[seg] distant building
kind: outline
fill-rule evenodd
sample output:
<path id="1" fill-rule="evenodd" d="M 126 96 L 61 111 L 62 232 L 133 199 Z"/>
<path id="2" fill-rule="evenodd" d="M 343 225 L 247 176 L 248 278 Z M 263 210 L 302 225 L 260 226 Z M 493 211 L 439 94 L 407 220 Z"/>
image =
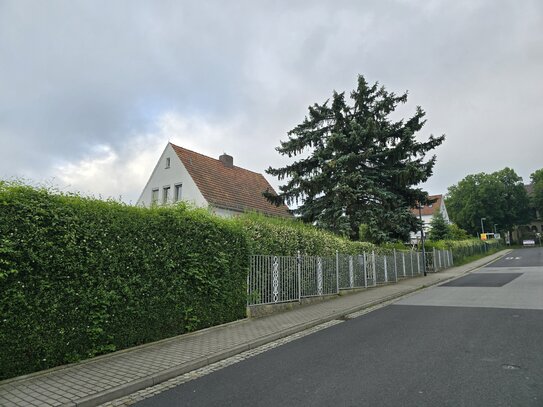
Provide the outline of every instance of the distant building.
<path id="1" fill-rule="evenodd" d="M 232 156 L 223 153 L 218 160 L 184 148 L 168 143 L 157 163 L 150 177 L 137 202 L 138 206 L 167 205 L 180 201 L 184 201 L 196 206 L 209 208 L 217 215 L 228 217 L 249 211 L 256 211 L 270 216 L 291 217 L 289 210 L 285 205 L 277 206 L 270 203 L 262 194 L 266 191 L 277 194 L 263 175 L 234 165 Z"/>
<path id="2" fill-rule="evenodd" d="M 443 195 L 428 195 L 428 201 L 435 202 L 422 206 L 420 212 L 424 226 L 423 226 L 425 237 L 431 228 L 430 224 L 434 215 L 440 211 L 443 216 L 444 220 L 449 224 L 451 223 L 448 215 L 444 200 Z M 420 230 L 415 233 L 411 232 L 411 241 L 414 242 L 420 240 L 421 236 Z M 419 207 L 411 209 L 412 214 L 418 218 L 419 218 Z"/>

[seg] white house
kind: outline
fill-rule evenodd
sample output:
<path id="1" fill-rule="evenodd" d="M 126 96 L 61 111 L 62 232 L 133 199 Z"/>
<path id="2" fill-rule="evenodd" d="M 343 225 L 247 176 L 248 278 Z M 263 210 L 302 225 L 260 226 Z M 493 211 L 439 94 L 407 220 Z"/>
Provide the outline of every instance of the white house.
<path id="1" fill-rule="evenodd" d="M 440 211 L 443 216 L 444 220 L 449 224 L 451 223 L 448 215 L 444 200 L 443 195 L 428 195 L 428 201 L 435 202 L 422 206 L 420 210 L 420 214 L 424 225 L 425 236 L 431 228 L 430 224 L 434 215 Z M 420 240 L 420 230 L 416 233 L 411 233 L 411 240 L 414 241 Z M 413 215 L 419 218 L 419 208 L 412 208 L 411 211 Z"/>
<path id="2" fill-rule="evenodd" d="M 137 202 L 138 206 L 166 205 L 181 201 L 185 201 L 199 207 L 209 208 L 218 215 L 228 217 L 248 211 L 254 211 L 273 216 L 290 217 L 289 209 L 284 205 L 276 206 L 270 203 L 262 194 L 266 191 L 277 194 L 261 174 L 235 166 L 233 162 L 233 157 L 226 154 L 221 155 L 218 160 L 181 147 L 168 143 L 156 165 L 146 185 Z"/>

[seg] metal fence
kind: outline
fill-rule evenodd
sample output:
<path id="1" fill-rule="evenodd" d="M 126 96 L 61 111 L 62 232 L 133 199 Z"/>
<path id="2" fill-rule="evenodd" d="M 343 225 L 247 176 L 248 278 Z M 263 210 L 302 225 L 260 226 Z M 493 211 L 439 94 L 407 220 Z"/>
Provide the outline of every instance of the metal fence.
<path id="1" fill-rule="evenodd" d="M 446 250 L 433 250 L 425 253 L 413 251 L 394 251 L 388 254 L 364 253 L 357 255 L 347 255 L 336 253 L 335 257 L 303 256 L 271 256 L 257 255 L 251 256 L 250 269 L 247 281 L 248 289 L 248 306 L 299 301 L 304 298 L 332 295 L 336 295 L 343 289 L 365 288 L 394 283 L 401 279 L 410 278 L 420 275 L 424 272 L 423 263 L 425 257 L 428 272 L 435 272 L 453 265 L 453 257 L 451 252 Z"/>

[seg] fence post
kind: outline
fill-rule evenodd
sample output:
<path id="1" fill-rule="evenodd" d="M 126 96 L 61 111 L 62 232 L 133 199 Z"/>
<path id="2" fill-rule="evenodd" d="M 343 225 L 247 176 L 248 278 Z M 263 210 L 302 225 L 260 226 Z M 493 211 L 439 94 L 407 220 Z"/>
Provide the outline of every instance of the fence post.
<path id="1" fill-rule="evenodd" d="M 254 267 L 253 262 L 254 264 L 254 257 L 252 256 L 250 256 L 250 266 L 249 273 L 247 273 L 247 306 L 251 305 L 250 304 L 250 295 L 251 293 L 250 288 L 250 284 L 251 278 L 253 271 Z"/>
<path id="2" fill-rule="evenodd" d="M 437 249 L 433 248 L 433 271 L 436 272 L 437 272 L 436 263 L 436 250 Z"/>
<path id="3" fill-rule="evenodd" d="M 377 272 L 376 268 L 375 253 L 376 252 L 372 251 L 372 258 L 373 274 L 374 286 L 378 285 L 377 284 Z"/>
<path id="4" fill-rule="evenodd" d="M 354 265 L 353 256 L 351 255 L 349 255 L 349 283 L 351 290 L 354 286 Z"/>
<path id="5" fill-rule="evenodd" d="M 300 250 L 298 250 L 297 255 L 297 268 L 298 288 L 298 299 L 301 304 L 301 257 Z"/>
<path id="6" fill-rule="evenodd" d="M 383 254 L 384 264 L 384 269 L 385 283 L 388 283 L 388 279 L 387 264 L 387 258 L 386 253 L 384 256 Z"/>
<path id="7" fill-rule="evenodd" d="M 421 274 L 420 267 L 420 254 L 417 250 L 416 254 L 417 252 L 417 268 L 419 276 Z"/>
<path id="8" fill-rule="evenodd" d="M 339 253 L 337 249 L 336 251 L 336 278 L 337 294 L 341 293 L 340 292 L 339 287 Z"/>
<path id="9" fill-rule="evenodd" d="M 363 263 L 364 281 L 364 287 L 367 288 L 367 259 L 366 254 L 367 253 L 363 252 Z"/>
<path id="10" fill-rule="evenodd" d="M 405 252 L 402 252 L 402 264 L 403 272 L 403 276 L 406 277 L 406 273 L 405 258 Z"/>
<path id="11" fill-rule="evenodd" d="M 394 269 L 395 281 L 397 284 L 398 280 L 398 275 L 397 271 L 396 258 L 394 260 Z"/>
<path id="12" fill-rule="evenodd" d="M 397 257 L 396 250 L 394 247 L 393 251 L 394 265 L 394 269 L 396 277 L 396 282 L 397 280 Z"/>
<path id="13" fill-rule="evenodd" d="M 451 266 L 454 266 L 454 258 L 453 253 L 451 248 L 450 253 Z"/>

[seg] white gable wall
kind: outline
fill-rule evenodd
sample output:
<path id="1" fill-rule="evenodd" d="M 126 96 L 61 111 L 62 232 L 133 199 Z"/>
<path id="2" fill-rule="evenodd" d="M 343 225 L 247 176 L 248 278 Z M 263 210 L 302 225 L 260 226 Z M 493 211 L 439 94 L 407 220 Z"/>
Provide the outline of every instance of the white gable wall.
<path id="1" fill-rule="evenodd" d="M 149 207 L 151 204 L 153 189 L 158 189 L 158 197 L 157 204 L 162 206 L 163 200 L 163 189 L 166 185 L 170 187 L 168 204 L 173 203 L 176 184 L 182 184 L 181 196 L 181 200 L 199 207 L 208 207 L 208 203 L 199 190 L 180 159 L 175 152 L 170 143 L 168 143 L 152 173 L 136 205 Z M 170 168 L 166 168 L 166 159 L 170 157 Z"/>
<path id="2" fill-rule="evenodd" d="M 449 218 L 447 210 L 446 210 L 444 198 L 443 198 L 441 202 L 441 205 L 440 210 L 447 224 L 449 224 L 451 223 Z"/>
<path id="3" fill-rule="evenodd" d="M 425 235 L 430 232 L 431 226 L 431 222 L 433 218 L 433 215 L 422 215 L 423 227 Z M 442 197 L 441 204 L 439 210 L 443 216 L 447 224 L 451 223 L 446 209 L 444 200 Z M 420 231 L 415 232 L 411 232 L 410 237 L 412 242 L 420 239 Z M 419 216 L 416 217 L 419 218 Z"/>

